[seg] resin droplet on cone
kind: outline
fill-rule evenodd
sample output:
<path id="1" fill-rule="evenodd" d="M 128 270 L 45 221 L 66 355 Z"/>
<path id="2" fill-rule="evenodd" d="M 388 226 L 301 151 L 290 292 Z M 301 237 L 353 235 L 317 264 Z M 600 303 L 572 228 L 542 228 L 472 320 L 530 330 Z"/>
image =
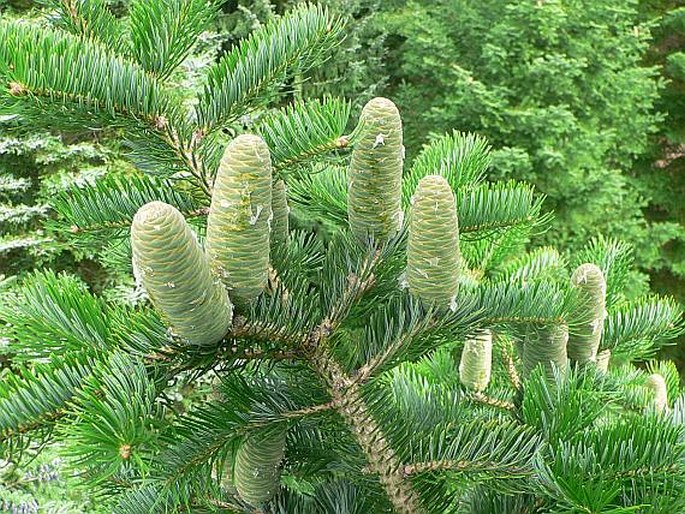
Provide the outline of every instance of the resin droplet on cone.
<path id="1" fill-rule="evenodd" d="M 437 175 L 430 175 L 422 178 L 417 187 L 410 210 L 409 233 L 407 252 L 407 279 L 411 294 L 428 304 L 443 308 L 447 308 L 454 304 L 458 289 L 460 261 L 458 222 L 454 195 L 446 179 Z"/>
<path id="2" fill-rule="evenodd" d="M 131 229 L 131 238 L 134 268 L 152 302 L 176 335 L 195 345 L 211 345 L 221 340 L 230 328 L 232 319 L 232 307 L 225 288 L 211 271 L 207 257 L 201 248 L 194 233 L 178 210 L 172 206 L 161 202 L 151 202 L 140 208 L 134 217 Z"/>
<path id="3" fill-rule="evenodd" d="M 353 150 L 348 175 L 348 218 L 352 232 L 359 238 L 363 240 L 370 236 L 379 241 L 386 240 L 394 235 L 401 229 L 403 218 L 401 202 L 401 189 L 403 165 L 403 145 L 402 124 L 398 109 L 393 102 L 385 98 L 374 98 L 367 103 L 363 109 L 360 118 L 361 129 Z"/>
<path id="4" fill-rule="evenodd" d="M 229 288 L 230 296 L 236 303 L 245 304 L 255 299 L 263 290 L 267 283 L 269 262 L 270 228 L 272 213 L 272 170 L 269 150 L 266 144 L 259 136 L 246 134 L 239 136 L 230 143 L 224 152 L 215 181 L 207 224 L 206 248 L 213 268 Z"/>

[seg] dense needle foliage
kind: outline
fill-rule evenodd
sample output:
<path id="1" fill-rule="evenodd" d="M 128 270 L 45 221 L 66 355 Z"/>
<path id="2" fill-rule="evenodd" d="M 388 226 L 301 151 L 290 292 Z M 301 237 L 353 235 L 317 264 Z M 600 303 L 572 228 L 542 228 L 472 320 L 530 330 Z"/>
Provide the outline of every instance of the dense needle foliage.
<path id="1" fill-rule="evenodd" d="M 264 25 L 204 70 L 200 88 L 181 89 L 173 76 L 221 5 L 200 0 L 135 1 L 125 32 L 103 0 L 89 0 L 65 11 L 56 28 L 0 21 L 0 105 L 26 125 L 54 130 L 84 127 L 118 130 L 136 172 L 130 176 L 108 174 L 59 192 L 52 201 L 57 215 L 52 228 L 76 246 L 107 242 L 105 259 L 134 275 L 138 288 L 134 299 L 103 299 L 75 276 L 42 269 L 3 291 L 0 313 L 7 365 L 0 383 L 0 453 L 12 465 L 37 452 L 42 442 L 58 442 L 68 464 L 108 511 L 125 514 L 166 512 L 295 513 L 677 512 L 685 507 L 685 400 L 674 364 L 650 360 L 682 330 L 681 311 L 671 298 L 629 296 L 632 259 L 630 246 L 599 237 L 565 257 L 552 247 L 524 250 L 531 237 L 549 226 L 549 216 L 541 212 L 543 198 L 526 182 L 486 180 L 493 153 L 482 137 L 453 130 L 410 152 L 417 157 L 406 167 L 402 111 L 388 98 L 373 98 L 359 111 L 343 98 L 298 99 L 264 116 L 256 115 L 332 56 L 343 40 L 344 22 L 321 6 L 303 4 Z M 202 389 L 188 406 L 174 400 L 180 388 Z"/>

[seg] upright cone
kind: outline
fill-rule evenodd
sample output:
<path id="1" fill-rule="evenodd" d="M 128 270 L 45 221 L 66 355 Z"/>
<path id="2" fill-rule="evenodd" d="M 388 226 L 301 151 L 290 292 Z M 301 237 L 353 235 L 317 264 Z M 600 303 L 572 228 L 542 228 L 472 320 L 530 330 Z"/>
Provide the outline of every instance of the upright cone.
<path id="1" fill-rule="evenodd" d="M 235 486 L 241 499 L 254 507 L 258 507 L 272 498 L 279 491 L 280 473 L 280 463 L 284 456 L 285 440 L 285 431 L 271 431 L 267 433 L 263 432 L 249 434 L 238 450 L 235 459 L 233 474 Z"/>
<path id="2" fill-rule="evenodd" d="M 407 252 L 407 279 L 411 294 L 428 304 L 443 308 L 450 307 L 455 300 L 458 288 L 460 260 L 458 222 L 454 195 L 446 179 L 437 175 L 429 175 L 421 179 L 414 195 L 410 212 L 409 234 Z"/>
<path id="3" fill-rule="evenodd" d="M 287 202 L 286 186 L 284 181 L 279 179 L 273 182 L 272 199 L 272 205 L 273 219 L 271 225 L 271 245 L 281 245 L 287 243 L 289 235 L 289 208 Z"/>
<path id="4" fill-rule="evenodd" d="M 270 239 L 270 226 L 272 215 L 272 170 L 269 150 L 266 144 L 259 136 L 246 134 L 239 136 L 230 143 L 224 153 L 216 176 L 208 220 L 206 248 L 212 266 L 228 287 L 232 299 L 239 304 L 246 304 L 257 298 L 266 285 L 268 276 Z"/>
<path id="5" fill-rule="evenodd" d="M 606 311 L 606 281 L 600 268 L 593 264 L 587 263 L 579 266 L 573 273 L 571 278 L 572 286 L 578 291 L 580 306 L 575 316 L 580 320 L 569 336 L 568 349 L 568 355 L 572 362 L 584 365 L 591 362 L 595 362 L 600 345 Z"/>
<path id="6" fill-rule="evenodd" d="M 404 155 L 402 128 L 402 124 L 398 109 L 393 102 L 385 98 L 373 98 L 363 108 L 360 119 L 361 131 L 353 150 L 348 177 L 348 217 L 352 232 L 362 240 L 370 236 L 379 241 L 385 240 L 397 233 L 402 225 L 401 187 Z"/>
<path id="7" fill-rule="evenodd" d="M 462 353 L 459 368 L 459 376 L 461 384 L 474 391 L 479 392 L 487 388 L 491 377 L 492 357 L 492 333 L 489 329 L 473 337 L 467 339 Z"/>
<path id="8" fill-rule="evenodd" d="M 542 364 L 549 379 L 554 377 L 553 371 L 554 367 L 565 373 L 568 363 L 567 354 L 568 328 L 564 325 L 553 325 L 551 326 L 540 326 L 531 331 L 523 346 L 523 354 L 522 358 L 523 364 L 524 376 L 529 376 L 532 371 L 540 364 Z"/>
<path id="9" fill-rule="evenodd" d="M 161 313 L 176 335 L 195 345 L 212 345 L 219 341 L 230 329 L 232 318 L 232 307 L 225 288 L 211 272 L 209 263 L 194 234 L 181 213 L 171 205 L 156 201 L 142 206 L 134 217 L 131 229 L 131 238 L 134 267 L 156 309 Z"/>

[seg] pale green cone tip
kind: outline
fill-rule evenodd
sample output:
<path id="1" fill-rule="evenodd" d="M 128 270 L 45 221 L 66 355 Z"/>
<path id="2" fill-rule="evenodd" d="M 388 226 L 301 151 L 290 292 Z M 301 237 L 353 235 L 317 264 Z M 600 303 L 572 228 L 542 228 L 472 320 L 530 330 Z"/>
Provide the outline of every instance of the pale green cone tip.
<path id="1" fill-rule="evenodd" d="M 289 207 L 287 201 L 287 194 L 285 182 L 282 180 L 276 180 L 273 185 L 272 196 L 272 205 L 273 219 L 271 225 L 271 245 L 282 245 L 287 243 L 289 236 Z"/>
<path id="2" fill-rule="evenodd" d="M 211 271 L 208 260 L 201 248 L 194 233 L 178 210 L 170 205 L 156 201 L 145 205 L 138 210 L 132 222 L 131 237 L 134 270 L 141 281 L 153 304 L 169 325 L 175 335 L 195 345 L 211 345 L 217 343 L 230 330 L 233 310 L 225 288 Z"/>
<path id="3" fill-rule="evenodd" d="M 269 262 L 270 228 L 272 221 L 272 167 L 268 146 L 259 136 L 246 134 L 239 136 L 230 143 L 223 154 L 215 181 L 207 224 L 206 248 L 212 267 L 228 287 L 231 299 L 238 304 L 246 304 L 257 298 L 267 284 Z"/>
<path id="4" fill-rule="evenodd" d="M 421 179 L 412 200 L 410 211 L 409 230 L 407 252 L 407 280 L 411 294 L 428 304 L 442 308 L 453 307 L 458 292 L 460 260 L 458 222 L 454 195 L 449 184 L 443 176 L 429 175 Z"/>
<path id="5" fill-rule="evenodd" d="M 233 472 L 234 483 L 241 499 L 253 506 L 257 507 L 268 501 L 278 492 L 280 483 L 280 464 L 284 456 L 286 431 L 272 431 L 268 433 L 262 432 L 248 435 L 238 450 L 236 454 Z"/>
<path id="6" fill-rule="evenodd" d="M 571 277 L 571 283 L 578 293 L 580 306 L 576 315 L 577 323 L 569 337 L 568 348 L 568 355 L 573 363 L 586 364 L 595 361 L 600 346 L 606 312 L 606 282 L 603 273 L 599 267 L 590 263 L 585 263 L 576 268 Z"/>
<path id="7" fill-rule="evenodd" d="M 540 364 L 544 367 L 547 377 L 551 379 L 554 377 L 553 369 L 556 367 L 561 373 L 565 372 L 568 366 L 567 348 L 568 336 L 568 329 L 566 325 L 551 325 L 549 326 L 541 326 L 531 330 L 523 345 L 523 356 L 522 356 L 524 376 L 529 376 L 536 367 Z"/>
<path id="8" fill-rule="evenodd" d="M 403 220 L 403 213 L 401 205 L 401 189 L 404 155 L 402 123 L 398 109 L 389 99 L 379 97 L 371 100 L 364 106 L 360 118 L 360 132 L 352 152 L 348 176 L 348 217 L 351 230 L 361 241 L 371 236 L 378 241 L 386 240 L 396 234 L 401 228 Z"/>
<path id="9" fill-rule="evenodd" d="M 668 395 L 666 382 L 662 375 L 656 373 L 649 376 L 646 383 L 646 386 L 653 391 L 654 396 L 652 402 L 654 409 L 658 412 L 663 412 L 668 409 Z"/>
<path id="10" fill-rule="evenodd" d="M 467 388 L 477 392 L 484 391 L 487 387 L 491 378 L 492 356 L 492 332 L 486 329 L 485 331 L 473 337 L 467 338 L 461 356 L 459 368 L 459 376 L 461 384 Z"/>

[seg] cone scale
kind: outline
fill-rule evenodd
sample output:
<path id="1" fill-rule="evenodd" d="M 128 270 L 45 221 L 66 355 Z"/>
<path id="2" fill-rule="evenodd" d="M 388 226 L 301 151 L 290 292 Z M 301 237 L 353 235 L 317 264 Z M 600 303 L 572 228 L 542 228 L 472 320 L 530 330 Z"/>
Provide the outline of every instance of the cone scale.
<path id="1" fill-rule="evenodd" d="M 454 194 L 445 178 L 437 175 L 429 175 L 421 179 L 415 192 L 410 210 L 409 234 L 407 250 L 407 279 L 410 293 L 428 305 L 433 305 L 440 308 L 447 308 L 453 305 L 458 291 L 460 259 L 458 224 Z"/>
<path id="2" fill-rule="evenodd" d="M 239 305 L 248 304 L 262 292 L 267 282 L 269 261 L 270 235 L 270 226 L 272 219 L 272 170 L 269 150 L 265 142 L 258 136 L 246 134 L 239 136 L 230 143 L 224 152 L 215 181 L 207 224 L 206 248 L 212 267 L 228 287 L 231 299 Z"/>
<path id="3" fill-rule="evenodd" d="M 348 217 L 351 230 L 361 241 L 371 237 L 378 241 L 386 240 L 396 234 L 402 226 L 403 214 L 401 203 L 401 186 L 404 155 L 403 145 L 402 124 L 398 109 L 393 102 L 385 98 L 374 98 L 365 105 L 360 116 L 360 134 L 353 150 L 348 176 Z"/>
<path id="4" fill-rule="evenodd" d="M 195 345 L 211 345 L 217 343 L 230 329 L 233 310 L 225 288 L 212 273 L 207 259 L 199 244 L 195 235 L 180 212 L 172 206 L 161 202 L 151 202 L 140 208 L 134 217 L 131 229 L 131 238 L 134 268 L 153 304 L 170 326 L 175 335 Z"/>

